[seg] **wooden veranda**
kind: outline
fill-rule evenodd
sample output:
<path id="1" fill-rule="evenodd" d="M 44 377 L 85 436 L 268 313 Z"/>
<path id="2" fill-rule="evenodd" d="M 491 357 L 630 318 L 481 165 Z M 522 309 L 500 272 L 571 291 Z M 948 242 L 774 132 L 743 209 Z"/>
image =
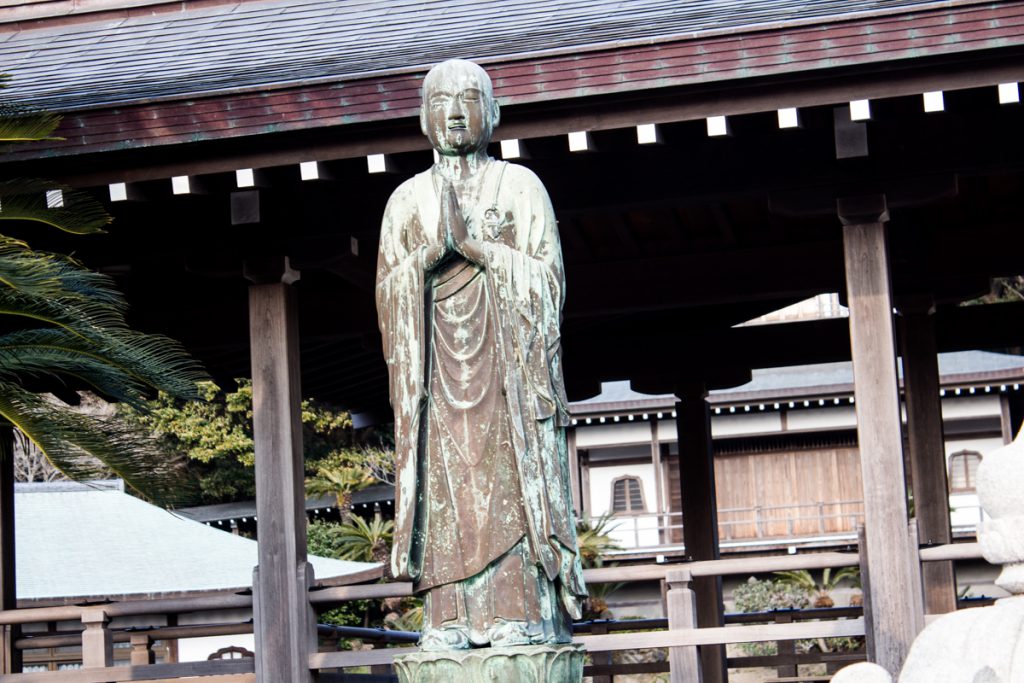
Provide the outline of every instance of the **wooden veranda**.
<path id="1" fill-rule="evenodd" d="M 669 632 L 586 637 L 591 651 L 673 645 L 673 681 L 690 680 L 697 644 L 705 682 L 725 679 L 723 642 L 868 632 L 874 659 L 895 672 L 926 614 L 956 608 L 951 559 L 977 551 L 951 546 L 935 360 L 937 351 L 1020 346 L 1024 304 L 959 305 L 988 291 L 990 278 L 1024 273 L 1024 238 L 1018 206 L 1024 190 L 1024 143 L 1017 83 L 1024 79 L 1024 2 L 784 2 L 675 2 L 599 3 L 464 3 L 456 20 L 441 2 L 337 6 L 326 0 L 264 0 L 254 3 L 110 1 L 57 14 L 44 4 L 0 10 L 0 62 L 17 77 L 8 95 L 65 113 L 60 140 L 20 147 L 0 160 L 4 176 L 49 177 L 103 196 L 116 220 L 107 236 L 85 239 L 34 233 L 32 246 L 69 252 L 117 278 L 132 304 L 133 325 L 179 338 L 221 380 L 250 375 L 254 383 L 261 561 L 254 581 L 256 662 L 149 670 L 140 659 L 130 681 L 215 673 L 220 680 L 307 681 L 341 660 L 315 651 L 314 610 L 333 601 L 408 591 L 400 585 L 309 590 L 297 418 L 300 396 L 314 396 L 350 409 L 360 425 L 388 420 L 386 379 L 372 293 L 380 216 L 394 186 L 432 162 L 417 126 L 418 84 L 429 64 L 452 55 L 477 60 L 489 70 L 504 111 L 492 153 L 530 166 L 548 186 L 559 219 L 568 287 L 563 345 L 570 400 L 595 394 L 602 380 L 629 379 L 638 391 L 676 394 L 686 552 L 694 564 L 632 568 L 634 574 L 669 580 Z M 746 382 L 750 369 L 853 358 L 866 530 L 860 556 L 798 556 L 750 566 L 719 564 L 707 390 Z M 742 636 L 722 631 L 721 574 L 859 563 L 868 571 L 871 620 L 752 627 Z M 90 667 L 67 681 L 130 680 L 106 668 L 111 632 L 103 626 L 116 611 L 192 609 L 184 605 L 65 607 L 58 613 L 22 613 L 14 591 L 10 507 L 4 503 L 0 540 L 7 671 L 17 670 L 17 623 L 81 617 Z M 822 292 L 840 292 L 850 319 L 736 328 L 743 321 Z M 904 362 L 910 470 L 905 473 L 896 358 Z M 914 490 L 917 537 L 907 529 L 907 481 Z M 49 681 L 50 675 L 6 673 L 0 681 Z M 9 474 L 3 475 L 2 502 L 13 498 Z M 697 611 L 687 608 L 692 577 Z"/>

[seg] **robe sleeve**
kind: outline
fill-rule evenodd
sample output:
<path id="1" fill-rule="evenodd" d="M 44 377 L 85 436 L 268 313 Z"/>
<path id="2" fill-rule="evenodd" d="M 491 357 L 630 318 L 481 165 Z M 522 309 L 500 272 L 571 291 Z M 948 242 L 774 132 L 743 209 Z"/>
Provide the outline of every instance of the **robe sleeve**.
<path id="1" fill-rule="evenodd" d="M 564 290 L 564 277 L 556 222 L 548 195 L 536 175 L 520 166 L 509 166 L 507 178 L 510 193 L 508 218 L 514 222 L 516 248 L 500 242 L 484 242 L 485 268 L 501 325 L 502 344 L 506 362 L 507 397 L 518 461 L 532 544 L 549 579 L 559 581 L 562 601 L 571 614 L 579 614 L 579 601 L 585 594 L 576 544 L 575 521 L 572 509 L 566 448 L 563 428 L 569 421 L 561 366 L 560 327 Z"/>
<path id="2" fill-rule="evenodd" d="M 513 188 L 512 206 L 517 236 L 517 249 L 495 242 L 485 243 L 486 265 L 494 285 L 499 305 L 507 308 L 505 319 L 515 322 L 506 328 L 513 343 L 533 399 L 533 418 L 542 420 L 554 417 L 558 426 L 567 426 L 569 419 L 561 363 L 560 326 L 565 284 L 557 225 L 550 200 L 539 179 L 530 171 L 522 167 L 510 166 L 515 172 L 509 180 Z"/>
<path id="3" fill-rule="evenodd" d="M 397 191 L 388 204 L 382 225 L 377 271 L 376 299 L 384 356 L 388 367 L 390 394 L 395 420 L 395 454 L 396 462 L 395 495 L 396 522 L 392 555 L 392 573 L 398 580 L 416 580 L 419 570 L 413 557 L 417 492 L 417 452 L 424 392 L 425 360 L 423 246 L 416 246 L 410 249 L 407 223 L 410 219 L 400 217 L 413 212 L 395 210 L 402 205 L 403 195 Z"/>

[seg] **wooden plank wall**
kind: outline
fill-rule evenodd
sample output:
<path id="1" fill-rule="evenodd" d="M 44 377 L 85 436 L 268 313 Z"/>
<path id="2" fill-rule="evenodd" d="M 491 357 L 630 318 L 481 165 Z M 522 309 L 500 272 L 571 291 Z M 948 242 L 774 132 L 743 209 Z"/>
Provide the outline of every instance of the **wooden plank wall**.
<path id="1" fill-rule="evenodd" d="M 856 528 L 855 516 L 863 512 L 860 504 L 838 504 L 834 501 L 859 501 L 862 497 L 859 455 L 856 447 L 837 446 L 832 448 L 801 449 L 768 453 L 745 453 L 715 456 L 717 498 L 721 540 L 732 540 L 786 536 L 792 533 L 798 535 L 811 535 L 822 533 L 854 532 Z M 675 512 L 681 509 L 678 469 L 670 458 L 666 463 L 666 479 L 669 489 L 670 509 Z M 754 513 L 749 509 L 762 507 L 760 535 L 754 521 Z M 822 527 L 817 520 L 818 503 L 825 503 L 823 509 L 826 519 Z M 792 522 L 792 528 L 786 519 L 795 515 L 813 518 Z M 795 511 L 794 505 L 807 506 Z M 832 519 L 829 515 L 843 515 Z M 738 508 L 742 511 L 728 512 Z"/>

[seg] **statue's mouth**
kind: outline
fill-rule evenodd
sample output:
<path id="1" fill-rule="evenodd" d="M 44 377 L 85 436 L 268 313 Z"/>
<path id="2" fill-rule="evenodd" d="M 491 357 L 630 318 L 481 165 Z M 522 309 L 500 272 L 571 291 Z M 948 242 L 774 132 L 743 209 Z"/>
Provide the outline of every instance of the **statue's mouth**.
<path id="1" fill-rule="evenodd" d="M 467 130 L 466 124 L 461 122 L 454 122 L 448 124 L 448 130 L 453 131 L 463 131 Z"/>

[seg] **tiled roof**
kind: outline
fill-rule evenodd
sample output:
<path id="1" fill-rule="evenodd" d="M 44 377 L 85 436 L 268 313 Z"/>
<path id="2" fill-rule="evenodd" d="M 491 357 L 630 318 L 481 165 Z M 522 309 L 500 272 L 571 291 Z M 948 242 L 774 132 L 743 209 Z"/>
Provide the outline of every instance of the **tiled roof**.
<path id="1" fill-rule="evenodd" d="M 262 2 L 236 2 L 172 13 L 100 20 L 4 33 L 0 25 L 0 66 L 17 77 L 9 94 L 45 106 L 64 108 L 98 106 L 173 96 L 194 96 L 234 89 L 350 79 L 368 75 L 417 70 L 442 59 L 457 56 L 489 61 L 563 52 L 570 55 L 590 50 L 688 38 L 702 34 L 733 33 L 826 20 L 833 22 L 867 14 L 966 5 L 970 1 L 923 2 L 915 0 L 632 0 L 628 2 L 606 0 L 352 0 L 277 0 Z"/>
<path id="2" fill-rule="evenodd" d="M 124 493 L 120 486 L 106 482 L 90 484 L 61 483 L 16 485 L 17 590 L 19 599 L 34 599 L 155 594 L 237 589 L 251 586 L 253 569 L 257 562 L 257 542 L 183 518 Z M 318 582 L 370 570 L 376 565 L 315 557 L 310 558 Z"/>
<path id="3" fill-rule="evenodd" d="M 734 388 L 709 392 L 712 400 L 728 402 L 732 397 L 759 394 L 764 401 L 774 394 L 794 395 L 799 392 L 812 396 L 818 389 L 844 387 L 852 390 L 853 380 L 852 364 L 848 361 L 829 363 L 753 370 L 751 382 Z M 939 353 L 939 373 L 944 384 L 966 382 L 971 378 L 1001 375 L 1012 376 L 1024 379 L 1024 356 L 978 351 Z M 603 382 L 601 394 L 589 399 L 571 404 L 570 409 L 575 412 L 598 412 L 602 405 L 619 405 L 629 402 L 670 406 L 675 401 L 671 395 L 649 395 L 636 392 L 631 389 L 628 381 Z"/>

